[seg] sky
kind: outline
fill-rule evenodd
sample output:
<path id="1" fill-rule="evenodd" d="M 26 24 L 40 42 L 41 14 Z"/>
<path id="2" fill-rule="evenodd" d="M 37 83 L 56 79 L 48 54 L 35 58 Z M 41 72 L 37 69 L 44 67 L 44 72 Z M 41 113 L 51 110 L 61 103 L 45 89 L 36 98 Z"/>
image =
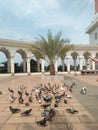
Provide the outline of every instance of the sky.
<path id="1" fill-rule="evenodd" d="M 85 30 L 90 24 L 93 19 L 94 15 L 93 2 L 93 0 L 0 0 L 0 38 L 29 41 L 35 41 L 39 34 L 40 34 L 46 38 L 48 30 L 51 30 L 52 34 L 56 35 L 58 31 L 62 31 L 62 38 L 67 39 L 65 38 L 70 38 L 71 43 L 78 44 L 89 44 L 89 39 L 88 34 L 85 34 Z"/>

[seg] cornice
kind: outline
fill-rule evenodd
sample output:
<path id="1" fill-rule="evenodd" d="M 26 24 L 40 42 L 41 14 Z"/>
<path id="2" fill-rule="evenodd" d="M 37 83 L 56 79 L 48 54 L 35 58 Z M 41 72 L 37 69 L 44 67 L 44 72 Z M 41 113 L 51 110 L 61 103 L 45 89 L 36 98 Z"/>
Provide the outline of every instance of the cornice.
<path id="1" fill-rule="evenodd" d="M 90 33 L 97 27 L 98 27 L 98 18 L 92 22 L 85 30 L 85 33 L 89 34 Z"/>
<path id="2" fill-rule="evenodd" d="M 85 51 L 83 50 L 87 51 L 91 51 L 93 50 L 96 51 L 97 50 L 98 52 L 98 45 L 74 45 L 74 49 L 72 50 L 78 51 L 80 50 Z"/>
<path id="3" fill-rule="evenodd" d="M 0 38 L 0 45 L 3 46 L 7 46 L 20 47 L 26 47 L 26 48 L 30 47 L 30 46 L 33 42 L 20 41 L 16 40 L 6 39 Z"/>
<path id="4" fill-rule="evenodd" d="M 30 42 L 26 41 L 28 42 L 24 41 L 13 40 L 0 38 L 0 46 L 14 47 L 26 48 L 30 48 L 33 43 L 34 42 Z M 87 44 L 74 44 L 74 48 L 73 51 L 80 51 L 78 50 L 83 51 L 92 51 L 92 50 L 96 51 L 97 50 L 98 52 L 98 45 L 93 45 L 89 44 L 91 45 Z"/>

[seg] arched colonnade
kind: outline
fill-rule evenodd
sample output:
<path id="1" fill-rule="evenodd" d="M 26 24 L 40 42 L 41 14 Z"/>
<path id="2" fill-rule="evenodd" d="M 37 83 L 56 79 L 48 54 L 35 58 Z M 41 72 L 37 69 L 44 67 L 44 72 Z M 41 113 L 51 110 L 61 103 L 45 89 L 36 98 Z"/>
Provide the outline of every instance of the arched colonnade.
<path id="1" fill-rule="evenodd" d="M 16 74 L 15 73 L 14 63 L 15 55 L 16 52 L 20 54 L 23 60 L 23 72 L 29 74 L 31 73 L 30 62 L 30 60 L 33 54 L 29 51 L 29 47 L 30 48 L 32 43 L 30 42 L 20 41 L 5 39 L 0 39 L 0 51 L 4 53 L 7 59 L 7 72 L 11 74 L 12 75 Z M 85 58 L 85 63 L 87 64 L 88 62 L 89 67 L 88 69 L 94 70 L 96 69 L 96 65 L 95 62 L 91 61 L 88 59 L 88 55 L 92 55 L 94 57 L 98 57 L 98 45 L 75 45 L 74 50 L 72 50 L 65 54 L 65 56 L 61 57 L 62 65 L 62 71 L 64 71 L 64 65 L 66 60 L 67 72 L 71 72 L 70 66 L 72 61 L 74 65 L 74 71 L 76 71 L 76 67 L 75 69 L 76 64 L 78 64 L 79 70 L 80 71 L 84 69 L 83 67 L 84 63 L 83 59 L 84 60 Z M 44 73 L 45 71 L 45 66 L 44 68 L 45 63 L 44 60 L 40 60 L 41 66 L 41 72 Z M 57 73 L 58 71 L 58 60 L 55 65 L 55 69 Z"/>

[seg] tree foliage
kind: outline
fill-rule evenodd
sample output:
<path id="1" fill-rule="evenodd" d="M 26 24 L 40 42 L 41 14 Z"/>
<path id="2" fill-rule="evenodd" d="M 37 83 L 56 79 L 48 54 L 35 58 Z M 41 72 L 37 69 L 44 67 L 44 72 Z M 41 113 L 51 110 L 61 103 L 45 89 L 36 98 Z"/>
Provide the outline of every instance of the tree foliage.
<path id="1" fill-rule="evenodd" d="M 49 63 L 50 67 L 50 74 L 53 75 L 55 74 L 55 69 L 54 65 L 55 63 L 58 59 L 60 57 L 66 53 L 68 51 L 73 48 L 73 45 L 68 43 L 70 43 L 70 40 L 68 39 L 63 39 L 61 38 L 62 34 L 62 33 L 60 30 L 53 38 L 53 36 L 50 30 L 49 29 L 47 36 L 47 38 L 45 38 L 41 35 L 39 35 L 39 36 L 36 41 L 36 42 L 31 45 L 31 51 L 36 57 L 41 58 L 45 60 Z"/>

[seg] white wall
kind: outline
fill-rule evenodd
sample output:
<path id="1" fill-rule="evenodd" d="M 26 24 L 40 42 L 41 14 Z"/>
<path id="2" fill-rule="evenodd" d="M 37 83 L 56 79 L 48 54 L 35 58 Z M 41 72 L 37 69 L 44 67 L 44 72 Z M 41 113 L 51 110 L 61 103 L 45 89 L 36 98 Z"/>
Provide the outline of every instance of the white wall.
<path id="1" fill-rule="evenodd" d="M 98 44 L 98 27 L 96 27 L 96 29 L 92 31 L 89 35 L 89 43 L 92 44 Z M 97 39 L 95 39 L 95 33 L 97 33 Z"/>

